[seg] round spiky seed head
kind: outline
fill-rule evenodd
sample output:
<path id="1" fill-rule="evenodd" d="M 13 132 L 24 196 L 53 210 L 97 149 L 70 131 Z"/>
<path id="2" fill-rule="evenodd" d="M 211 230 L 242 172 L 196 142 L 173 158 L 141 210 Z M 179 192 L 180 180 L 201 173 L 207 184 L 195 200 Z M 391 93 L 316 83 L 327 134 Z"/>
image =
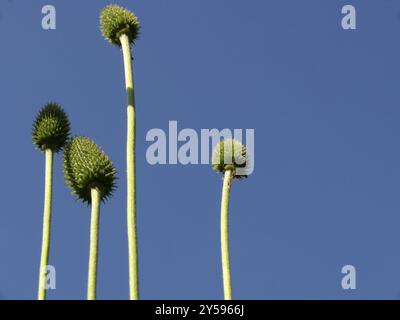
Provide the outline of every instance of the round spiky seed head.
<path id="1" fill-rule="evenodd" d="M 110 43 L 117 46 L 121 46 L 120 37 L 122 34 L 126 34 L 128 36 L 130 43 L 134 43 L 137 39 L 139 35 L 140 29 L 140 24 L 136 15 L 132 12 L 124 8 L 117 5 L 107 5 L 102 11 L 100 15 L 100 28 L 103 35 Z"/>
<path id="2" fill-rule="evenodd" d="M 56 103 L 48 103 L 39 111 L 34 121 L 32 132 L 32 138 L 33 142 L 40 150 L 45 151 L 46 149 L 50 149 L 54 152 L 60 151 L 65 145 L 68 139 L 70 132 L 70 123 L 67 115 L 63 109 Z"/>
<path id="3" fill-rule="evenodd" d="M 101 148 L 89 138 L 78 136 L 72 138 L 65 148 L 63 159 L 63 168 L 65 179 L 67 184 L 73 191 L 77 198 L 89 204 L 91 203 L 91 188 L 98 188 L 102 201 L 107 200 L 112 194 L 116 187 L 115 180 L 115 175 L 116 171 L 111 161 Z"/>
<path id="4" fill-rule="evenodd" d="M 240 175 L 236 174 L 236 168 L 246 168 L 249 160 L 247 154 L 246 147 L 242 143 L 237 140 L 233 139 L 228 139 L 219 142 L 215 147 L 213 151 L 212 158 L 212 167 L 215 171 L 223 173 L 228 170 L 231 170 L 233 173 L 233 177 L 239 179 L 248 176 L 244 175 Z"/>

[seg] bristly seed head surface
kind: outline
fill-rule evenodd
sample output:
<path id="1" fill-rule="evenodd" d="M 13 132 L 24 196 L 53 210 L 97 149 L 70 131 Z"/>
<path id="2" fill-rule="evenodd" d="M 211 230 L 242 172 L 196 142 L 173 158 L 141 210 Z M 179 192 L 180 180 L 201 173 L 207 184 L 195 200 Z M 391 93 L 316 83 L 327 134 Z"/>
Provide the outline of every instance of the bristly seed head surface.
<path id="1" fill-rule="evenodd" d="M 140 31 L 140 24 L 138 19 L 134 13 L 120 6 L 116 5 L 107 5 L 102 11 L 100 15 L 100 28 L 103 35 L 110 43 L 117 46 L 121 46 L 120 37 L 122 34 L 126 34 L 128 36 L 130 43 L 134 43 L 138 39 Z"/>
<path id="2" fill-rule="evenodd" d="M 236 168 L 245 168 L 248 164 L 249 159 L 248 159 L 246 147 L 239 141 L 234 139 L 228 139 L 219 142 L 215 147 L 213 151 L 212 158 L 212 167 L 215 171 L 223 173 L 228 170 L 231 170 L 233 173 L 233 177 L 239 179 L 248 176 L 244 175 L 236 175 Z"/>
<path id="3" fill-rule="evenodd" d="M 77 136 L 72 138 L 64 150 L 63 165 L 63 169 L 66 183 L 73 191 L 77 198 L 89 204 L 91 203 L 91 188 L 98 188 L 102 201 L 104 201 L 111 197 L 116 188 L 115 177 L 116 171 L 111 161 L 101 148 L 88 137 Z"/>
<path id="4" fill-rule="evenodd" d="M 37 148 L 43 151 L 50 149 L 54 152 L 58 152 L 66 145 L 70 132 L 70 123 L 67 115 L 63 109 L 56 103 L 51 102 L 45 105 L 38 113 L 34 121 L 32 132 L 32 139 Z"/>

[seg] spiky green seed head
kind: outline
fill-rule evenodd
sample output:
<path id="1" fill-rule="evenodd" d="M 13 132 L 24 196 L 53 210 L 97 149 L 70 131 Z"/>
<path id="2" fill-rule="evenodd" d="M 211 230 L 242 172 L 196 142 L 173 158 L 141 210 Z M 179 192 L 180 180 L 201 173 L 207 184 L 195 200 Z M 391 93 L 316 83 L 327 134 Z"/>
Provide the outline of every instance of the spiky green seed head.
<path id="1" fill-rule="evenodd" d="M 244 175 L 240 175 L 236 174 L 236 168 L 246 168 L 249 160 L 247 156 L 247 152 L 246 148 L 240 141 L 233 139 L 228 139 L 219 142 L 214 148 L 212 156 L 212 167 L 215 171 L 223 173 L 228 170 L 231 170 L 233 173 L 233 177 L 239 179 L 248 176 Z"/>
<path id="2" fill-rule="evenodd" d="M 32 136 L 33 143 L 37 146 L 37 148 L 43 151 L 50 149 L 54 152 L 58 152 L 66 145 L 70 132 L 70 123 L 67 115 L 63 109 L 56 103 L 49 103 L 40 109 L 33 123 Z"/>
<path id="3" fill-rule="evenodd" d="M 102 201 L 104 201 L 111 197 L 116 187 L 115 180 L 116 171 L 111 161 L 101 148 L 88 137 L 77 136 L 72 138 L 65 148 L 63 159 L 63 170 L 66 183 L 70 187 L 77 198 L 89 204 L 91 203 L 91 188 L 98 188 Z"/>
<path id="4" fill-rule="evenodd" d="M 128 36 L 130 43 L 134 43 L 137 39 L 139 35 L 140 31 L 140 24 L 136 15 L 132 12 L 120 6 L 116 5 L 107 5 L 102 11 L 100 15 L 100 28 L 103 35 L 110 43 L 117 46 L 121 46 L 120 37 L 122 34 L 126 34 Z"/>

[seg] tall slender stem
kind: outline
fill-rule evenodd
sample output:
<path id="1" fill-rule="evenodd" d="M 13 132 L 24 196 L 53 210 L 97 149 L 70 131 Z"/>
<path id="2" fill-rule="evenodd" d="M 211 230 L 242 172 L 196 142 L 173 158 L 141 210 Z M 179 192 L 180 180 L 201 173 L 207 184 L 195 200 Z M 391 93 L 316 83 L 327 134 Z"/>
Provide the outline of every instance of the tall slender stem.
<path id="1" fill-rule="evenodd" d="M 96 188 L 91 188 L 91 215 L 90 238 L 90 249 L 89 258 L 88 279 L 87 300 L 95 300 L 96 298 L 97 269 L 98 259 L 98 242 L 99 238 L 98 234 L 99 230 L 99 224 L 100 208 L 101 198 L 99 190 Z"/>
<path id="2" fill-rule="evenodd" d="M 53 160 L 53 151 L 49 149 L 45 149 L 45 198 L 44 203 L 43 226 L 42 242 L 39 277 L 38 300 L 46 300 L 46 274 L 49 256 L 50 247 L 51 225 L 52 198 Z"/>
<path id="3" fill-rule="evenodd" d="M 230 191 L 233 174 L 231 170 L 227 170 L 224 174 L 223 187 L 222 193 L 221 208 L 221 247 L 222 267 L 223 277 L 224 299 L 227 300 L 232 300 L 231 274 L 230 267 L 229 239 L 229 203 Z"/>
<path id="4" fill-rule="evenodd" d="M 136 220 L 136 192 L 135 169 L 135 127 L 136 123 L 135 110 L 135 103 L 134 88 L 133 73 L 131 49 L 128 36 L 125 34 L 121 34 L 120 39 L 123 52 L 125 76 L 127 100 L 127 144 L 126 148 L 127 174 L 127 227 L 128 239 L 129 261 L 129 282 L 130 300 L 139 300 L 138 267 L 138 258 Z"/>

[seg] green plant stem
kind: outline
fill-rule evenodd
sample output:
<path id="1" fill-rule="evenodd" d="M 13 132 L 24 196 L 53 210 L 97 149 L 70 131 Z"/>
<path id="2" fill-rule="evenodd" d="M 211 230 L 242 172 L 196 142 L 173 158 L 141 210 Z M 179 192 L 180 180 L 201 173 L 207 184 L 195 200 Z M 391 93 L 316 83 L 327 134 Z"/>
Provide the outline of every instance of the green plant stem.
<path id="1" fill-rule="evenodd" d="M 88 279 L 87 300 L 95 300 L 96 298 L 97 269 L 98 259 L 98 243 L 99 235 L 98 237 L 99 228 L 99 224 L 100 208 L 101 198 L 99 190 L 96 188 L 91 188 L 91 215 L 90 238 L 90 249 L 89 258 Z"/>
<path id="2" fill-rule="evenodd" d="M 130 300 L 139 300 L 138 267 L 138 258 L 136 220 L 136 192 L 135 169 L 135 126 L 136 122 L 135 113 L 135 103 L 134 90 L 133 73 L 131 49 L 128 36 L 125 34 L 121 34 L 120 39 L 123 52 L 125 76 L 127 100 L 127 147 L 126 151 L 127 171 L 127 227 L 128 239 L 129 261 L 129 282 Z"/>
<path id="3" fill-rule="evenodd" d="M 46 274 L 49 256 L 50 247 L 51 225 L 52 198 L 52 190 L 53 168 L 53 151 L 49 149 L 45 149 L 45 193 L 44 208 L 43 221 L 41 257 L 40 262 L 39 277 L 38 300 L 46 300 Z"/>
<path id="4" fill-rule="evenodd" d="M 229 239 L 229 203 L 230 191 L 233 174 L 231 170 L 227 170 L 224 174 L 223 187 L 222 193 L 221 208 L 221 248 L 222 266 L 223 278 L 224 300 L 232 300 L 231 274 L 230 267 Z"/>

